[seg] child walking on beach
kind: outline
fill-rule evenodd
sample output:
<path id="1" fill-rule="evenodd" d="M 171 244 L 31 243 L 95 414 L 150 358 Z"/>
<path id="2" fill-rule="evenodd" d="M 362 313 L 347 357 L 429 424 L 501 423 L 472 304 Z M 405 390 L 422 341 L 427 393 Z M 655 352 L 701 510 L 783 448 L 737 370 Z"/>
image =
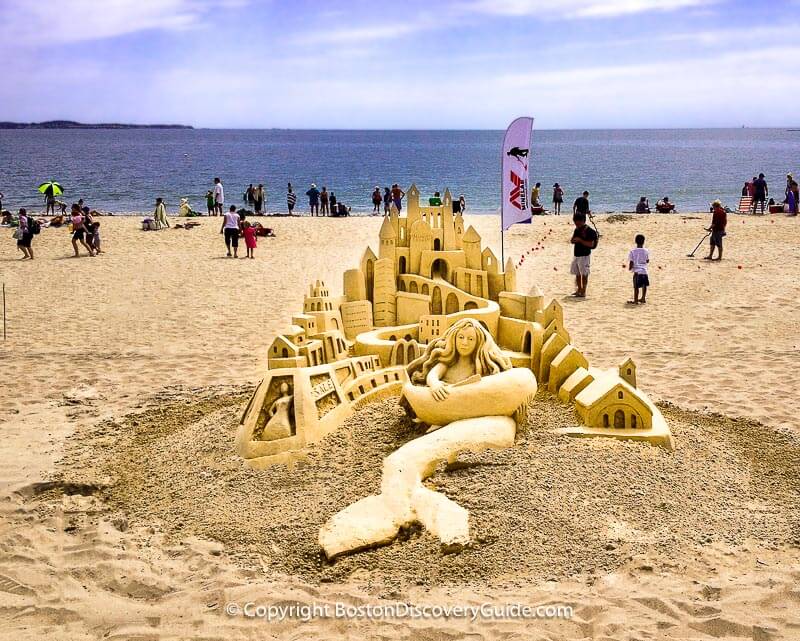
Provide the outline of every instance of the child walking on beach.
<path id="1" fill-rule="evenodd" d="M 629 271 L 633 272 L 633 278 L 634 296 L 633 300 L 628 301 L 629 304 L 645 304 L 647 292 L 649 285 L 648 267 L 649 261 L 649 251 L 644 247 L 645 239 L 645 235 L 639 234 L 635 238 L 636 247 L 629 252 Z"/>
<path id="2" fill-rule="evenodd" d="M 246 248 L 247 258 L 254 259 L 254 250 L 257 246 L 256 230 L 248 220 L 243 223 L 243 232 Z"/>

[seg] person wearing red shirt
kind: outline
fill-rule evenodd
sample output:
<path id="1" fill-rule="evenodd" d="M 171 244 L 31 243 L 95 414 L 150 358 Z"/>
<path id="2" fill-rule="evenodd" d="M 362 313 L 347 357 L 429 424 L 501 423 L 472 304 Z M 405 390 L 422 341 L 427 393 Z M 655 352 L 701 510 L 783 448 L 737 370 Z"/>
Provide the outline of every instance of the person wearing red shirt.
<path id="1" fill-rule="evenodd" d="M 712 215 L 711 226 L 706 230 L 711 232 L 710 243 L 710 254 L 704 258 L 707 260 L 722 260 L 723 254 L 723 238 L 726 234 L 725 230 L 727 223 L 727 215 L 725 210 L 719 200 L 715 200 L 712 204 Z M 718 257 L 715 259 L 713 256 L 715 246 L 718 251 Z"/>

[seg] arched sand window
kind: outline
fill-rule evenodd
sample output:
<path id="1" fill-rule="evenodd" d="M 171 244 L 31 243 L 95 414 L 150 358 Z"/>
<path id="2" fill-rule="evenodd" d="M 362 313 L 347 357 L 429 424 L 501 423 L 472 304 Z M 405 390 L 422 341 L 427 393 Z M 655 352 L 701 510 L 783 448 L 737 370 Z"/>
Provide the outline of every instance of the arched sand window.
<path id="1" fill-rule="evenodd" d="M 625 415 L 622 409 L 615 411 L 614 418 L 614 427 L 618 429 L 625 429 Z"/>
<path id="2" fill-rule="evenodd" d="M 282 351 L 282 356 L 283 358 L 287 358 L 288 356 L 288 350 L 285 348 L 283 348 Z"/>
<path id="3" fill-rule="evenodd" d="M 608 414 L 604 414 L 603 417 L 603 427 L 609 427 L 609 418 Z"/>
<path id="4" fill-rule="evenodd" d="M 624 395 L 622 391 L 619 391 L 618 394 L 618 399 L 622 400 L 624 396 Z"/>
<path id="5" fill-rule="evenodd" d="M 637 416 L 632 414 L 630 420 L 630 427 L 632 428 L 636 428 L 638 427 L 637 422 Z"/>

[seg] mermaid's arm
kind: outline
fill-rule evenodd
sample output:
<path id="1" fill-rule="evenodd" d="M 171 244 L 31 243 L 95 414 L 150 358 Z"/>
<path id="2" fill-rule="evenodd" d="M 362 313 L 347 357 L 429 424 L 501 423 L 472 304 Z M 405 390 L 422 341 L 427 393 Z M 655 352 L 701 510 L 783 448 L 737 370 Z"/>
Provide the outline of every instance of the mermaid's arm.
<path id="1" fill-rule="evenodd" d="M 448 395 L 448 391 L 446 386 L 441 379 L 446 373 L 448 368 L 444 363 L 439 363 L 431 369 L 426 378 L 426 382 L 431 391 L 433 398 L 438 401 L 444 400 Z"/>

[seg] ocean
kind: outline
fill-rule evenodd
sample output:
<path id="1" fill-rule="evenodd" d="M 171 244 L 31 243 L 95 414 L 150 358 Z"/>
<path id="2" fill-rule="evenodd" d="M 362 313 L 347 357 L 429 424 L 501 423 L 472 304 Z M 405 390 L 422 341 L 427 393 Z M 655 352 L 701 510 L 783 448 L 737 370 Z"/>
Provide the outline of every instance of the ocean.
<path id="1" fill-rule="evenodd" d="M 371 188 L 399 183 L 405 189 L 414 181 L 425 197 L 449 187 L 454 196 L 464 194 L 470 214 L 498 212 L 500 183 L 499 168 L 503 131 L 247 130 L 138 130 L 0 130 L 0 185 L 4 208 L 42 208 L 36 185 L 51 178 L 60 182 L 67 190 L 62 199 L 69 204 L 81 198 L 91 207 L 116 213 L 150 211 L 157 196 L 163 196 L 171 213 L 176 212 L 180 197 L 188 197 L 193 208 L 205 211 L 205 195 L 216 175 L 223 179 L 227 204 L 240 204 L 248 183 L 263 183 L 267 191 L 267 212 L 285 212 L 287 181 L 299 192 L 297 212 L 308 211 L 303 195 L 312 182 L 333 192 L 357 214 L 371 211 Z M 763 171 L 774 194 L 782 199 L 787 171 L 800 177 L 800 132 L 783 129 L 697 129 L 693 130 L 534 130 L 531 154 L 531 184 L 541 181 L 544 204 L 550 203 L 553 182 L 563 185 L 567 206 L 584 189 L 590 191 L 593 211 L 632 211 L 640 196 L 647 196 L 652 204 L 666 194 L 682 211 L 705 210 L 715 197 L 735 207 L 744 181 Z"/>

